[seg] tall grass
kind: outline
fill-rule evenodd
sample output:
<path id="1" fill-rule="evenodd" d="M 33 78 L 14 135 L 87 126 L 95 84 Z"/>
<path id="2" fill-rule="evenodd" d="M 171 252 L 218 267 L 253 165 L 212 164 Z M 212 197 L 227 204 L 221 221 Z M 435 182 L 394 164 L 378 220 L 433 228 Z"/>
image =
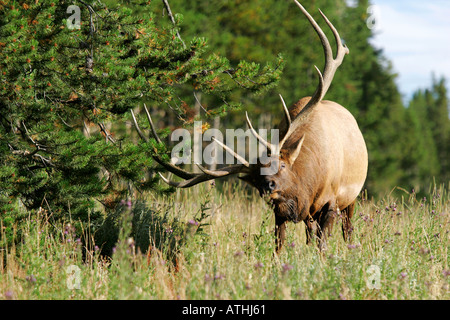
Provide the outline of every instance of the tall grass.
<path id="1" fill-rule="evenodd" d="M 45 213 L 37 219 L 28 219 L 22 232 L 23 237 L 21 243 L 2 249 L 0 263 L 0 299 L 6 299 L 450 299 L 449 237 L 450 195 L 443 187 L 433 187 L 426 198 L 417 198 L 413 192 L 395 198 L 389 195 L 379 201 L 362 200 L 358 205 L 353 219 L 354 231 L 352 241 L 347 243 L 342 240 L 340 221 L 336 224 L 325 251 L 320 252 L 316 245 L 307 245 L 303 224 L 288 224 L 286 245 L 280 255 L 274 255 L 274 222 L 272 210 L 254 193 L 243 192 L 241 188 L 228 184 L 221 191 L 204 184 L 191 190 L 179 190 L 171 197 L 153 196 L 146 199 L 147 206 L 164 215 L 165 220 L 144 220 L 147 211 L 142 211 L 138 221 L 135 215 L 125 213 L 119 224 L 120 231 L 110 259 L 100 255 L 102 245 L 89 242 L 82 237 L 90 237 L 88 230 L 82 235 L 75 235 L 73 227 L 69 224 L 51 225 L 45 218 Z M 161 228 L 151 228 L 156 223 L 161 223 Z M 147 235 L 147 243 L 139 240 Z M 163 213 L 159 211 L 154 208 L 165 208 Z M 85 249 L 85 243 L 92 243 Z M 140 232 L 136 233 L 138 223 Z"/>

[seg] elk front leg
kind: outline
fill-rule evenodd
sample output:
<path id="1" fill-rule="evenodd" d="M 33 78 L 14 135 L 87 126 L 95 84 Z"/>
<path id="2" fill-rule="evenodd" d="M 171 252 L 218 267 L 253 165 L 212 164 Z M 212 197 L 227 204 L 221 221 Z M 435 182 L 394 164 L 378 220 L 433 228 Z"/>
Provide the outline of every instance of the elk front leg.
<path id="1" fill-rule="evenodd" d="M 277 216 L 275 216 L 275 233 L 276 253 L 279 254 L 281 250 L 285 240 L 286 236 L 286 225 L 287 221 L 285 218 L 281 218 Z"/>

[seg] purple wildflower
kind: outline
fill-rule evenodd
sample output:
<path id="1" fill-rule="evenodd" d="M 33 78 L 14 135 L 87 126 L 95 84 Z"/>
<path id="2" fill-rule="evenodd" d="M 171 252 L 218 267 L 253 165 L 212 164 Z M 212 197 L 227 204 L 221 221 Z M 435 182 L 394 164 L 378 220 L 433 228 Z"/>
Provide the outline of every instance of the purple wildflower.
<path id="1" fill-rule="evenodd" d="M 217 274 L 214 276 L 214 280 L 221 280 L 225 278 L 225 275 L 223 274 Z"/>
<path id="2" fill-rule="evenodd" d="M 12 290 L 7 290 L 4 295 L 7 301 L 8 300 L 13 300 L 14 298 L 14 294 Z"/>
<path id="3" fill-rule="evenodd" d="M 192 219 L 188 221 L 188 224 L 198 226 L 198 221 L 196 221 Z"/>
<path id="4" fill-rule="evenodd" d="M 237 257 L 239 257 L 243 255 L 245 253 L 242 251 L 239 251 L 235 252 L 234 256 Z"/>
<path id="5" fill-rule="evenodd" d="M 303 295 L 303 293 L 300 288 L 296 291 L 295 295 L 299 297 L 302 297 Z"/>
<path id="6" fill-rule="evenodd" d="M 282 264 L 282 273 L 284 274 L 293 269 L 293 266 L 289 264 Z"/>
<path id="7" fill-rule="evenodd" d="M 32 274 L 28 276 L 27 275 L 25 279 L 29 282 L 31 283 L 35 283 L 36 281 L 36 277 Z"/>

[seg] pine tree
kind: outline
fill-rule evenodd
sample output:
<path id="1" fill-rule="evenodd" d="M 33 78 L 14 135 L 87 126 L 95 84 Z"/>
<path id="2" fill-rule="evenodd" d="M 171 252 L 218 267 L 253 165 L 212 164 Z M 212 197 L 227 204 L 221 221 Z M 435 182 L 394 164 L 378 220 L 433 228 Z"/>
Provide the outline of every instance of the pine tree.
<path id="1" fill-rule="evenodd" d="M 148 1 L 135 1 L 132 5 L 125 3 L 111 3 L 107 6 L 98 1 L 88 4 L 83 1 L 61 1 L 44 0 L 30 2 L 0 1 L 0 212 L 4 226 L 11 228 L 21 205 L 32 212 L 44 208 L 53 219 L 68 218 L 94 221 L 99 214 L 98 204 L 102 203 L 105 207 L 113 207 L 129 193 L 130 187 L 141 192 L 155 187 L 155 179 L 146 179 L 146 168 L 154 168 L 151 156 L 153 152 L 164 152 L 164 147 L 151 140 L 147 143 L 135 144 L 122 124 L 130 121 L 130 109 L 138 107 L 144 102 L 170 109 L 180 119 L 188 123 L 188 108 L 184 108 L 182 94 L 196 90 L 215 96 L 221 103 L 218 113 L 240 104 L 232 100 L 233 90 L 238 87 L 253 92 L 271 89 L 279 79 L 282 68 L 281 58 L 275 65 L 262 66 L 244 61 L 233 66 L 228 59 L 216 54 L 207 52 L 207 41 L 203 38 L 182 39 L 177 32 L 182 21 L 182 15 L 174 14 L 174 23 L 164 26 L 155 23 L 155 6 Z M 67 8 L 75 4 L 81 14 L 79 29 Z"/>
<path id="2" fill-rule="evenodd" d="M 449 162 L 450 146 L 450 118 L 449 111 L 448 91 L 445 84 L 445 77 L 438 80 L 433 76 L 431 88 L 417 90 L 413 96 L 409 108 L 418 115 L 420 122 L 420 134 L 426 141 L 423 148 L 418 148 L 418 152 L 424 152 L 429 155 L 427 164 L 429 176 L 422 181 L 425 184 L 429 184 L 433 178 L 439 183 L 448 183 L 450 179 L 450 166 Z"/>
<path id="3" fill-rule="evenodd" d="M 446 87 L 446 81 L 444 77 L 438 80 L 433 75 L 432 88 L 432 94 L 434 102 L 433 104 L 429 105 L 428 112 L 428 117 L 433 124 L 432 130 L 438 153 L 438 157 L 441 168 L 440 176 L 437 180 L 447 184 L 450 180 L 450 113 L 450 103 L 448 97 L 448 91 Z"/>
<path id="4" fill-rule="evenodd" d="M 408 150 L 407 154 L 410 156 L 404 158 L 403 163 L 403 167 L 406 173 L 403 183 L 419 190 L 421 186 L 427 188 L 433 179 L 438 177 L 440 172 L 440 165 L 436 146 L 431 129 L 431 122 L 427 120 L 426 99 L 423 90 L 417 90 L 414 94 L 409 104 L 407 111 L 408 117 L 406 121 L 408 123 L 407 134 L 413 137 L 413 143 L 403 148 Z"/>

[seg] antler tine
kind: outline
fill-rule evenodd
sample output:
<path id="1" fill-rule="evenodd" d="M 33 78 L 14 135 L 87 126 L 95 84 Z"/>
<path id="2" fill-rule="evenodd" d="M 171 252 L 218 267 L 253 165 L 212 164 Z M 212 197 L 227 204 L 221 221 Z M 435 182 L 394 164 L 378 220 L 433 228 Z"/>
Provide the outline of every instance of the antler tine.
<path id="1" fill-rule="evenodd" d="M 170 172 L 184 179 L 190 179 L 197 176 L 202 175 L 199 173 L 194 173 L 186 171 L 172 164 L 165 161 L 157 154 L 152 154 L 153 159 Z M 142 139 L 146 142 L 150 141 L 149 140 L 143 133 L 139 126 L 134 113 L 132 109 L 130 109 L 135 127 L 137 132 L 141 139 Z M 149 111 L 146 109 L 145 107 L 146 111 Z"/>
<path id="2" fill-rule="evenodd" d="M 246 121 L 252 134 L 254 135 L 256 139 L 264 145 L 267 149 L 271 151 L 271 153 L 275 153 L 276 149 L 277 149 L 276 146 L 273 145 L 260 136 L 253 127 L 248 116 L 248 114 L 246 111 Z"/>
<path id="3" fill-rule="evenodd" d="M 220 141 L 218 140 L 214 137 L 212 137 L 212 140 L 219 144 L 222 148 L 230 154 L 232 155 L 246 167 L 248 167 L 251 165 L 245 159 L 235 152 L 230 148 Z"/>
<path id="4" fill-rule="evenodd" d="M 190 187 L 202 182 L 209 180 L 215 179 L 215 177 L 211 177 L 206 175 L 201 175 L 201 174 L 190 179 L 185 180 L 178 182 L 173 181 L 166 178 L 159 172 L 158 173 L 160 177 L 161 177 L 164 182 L 171 186 L 178 188 L 185 188 Z"/>
<path id="5" fill-rule="evenodd" d="M 314 29 L 318 35 L 323 46 L 324 47 L 325 55 L 326 60 L 331 60 L 333 59 L 333 55 L 332 51 L 331 46 L 324 32 L 323 31 L 314 19 L 304 7 L 296 0 L 293 0 L 307 18 Z"/>
<path id="6" fill-rule="evenodd" d="M 340 36 L 337 30 L 334 26 L 320 9 L 318 10 L 329 27 L 332 31 L 336 41 L 337 45 L 337 51 L 336 60 L 342 60 L 340 61 L 341 63 L 345 54 L 349 54 L 349 50 L 347 46 L 344 44 L 342 44 L 342 41 Z M 343 56 L 342 57 L 342 58 L 339 57 Z"/>
<path id="7" fill-rule="evenodd" d="M 199 169 L 205 174 L 207 174 L 214 177 L 221 177 L 228 174 L 226 173 L 228 172 L 224 172 L 209 170 L 199 164 L 196 164 Z M 222 174 L 223 173 L 225 174 Z"/>
<path id="8" fill-rule="evenodd" d="M 279 94 L 283 107 L 286 119 L 287 125 L 287 130 L 285 135 L 279 144 L 277 152 L 279 153 L 283 145 L 289 136 L 288 135 L 289 132 L 291 127 L 291 118 L 289 112 L 289 111 L 283 98 L 281 94 Z"/>
<path id="9" fill-rule="evenodd" d="M 132 109 L 130 109 L 130 111 L 132 115 L 133 121 L 137 132 L 141 139 L 142 139 L 146 142 L 148 142 L 148 138 L 144 135 L 140 128 L 138 124 L 134 113 Z"/>
<path id="10" fill-rule="evenodd" d="M 280 143 L 278 150 L 281 150 L 284 144 L 288 139 L 291 135 L 294 132 L 301 126 L 308 117 L 311 112 L 320 100 L 319 101 L 320 94 L 313 96 L 307 104 L 302 110 L 295 118 L 293 122 L 291 122 L 285 135 Z M 314 66 L 318 74 L 319 80 L 319 84 L 316 92 L 322 92 L 324 89 L 324 80 L 322 75 L 319 69 L 315 66 Z"/>
<path id="11" fill-rule="evenodd" d="M 191 187 L 202 182 L 213 180 L 218 178 L 227 176 L 233 174 L 237 174 L 242 172 L 246 172 L 246 167 L 241 164 L 225 167 L 215 171 L 209 170 L 205 168 L 198 164 L 197 165 L 204 173 L 195 177 L 179 182 L 172 181 L 166 178 L 160 173 L 159 174 L 163 181 L 171 186 L 179 188 L 184 188 Z"/>
<path id="12" fill-rule="evenodd" d="M 159 144 L 161 144 L 162 143 L 160 138 L 159 137 L 153 124 L 153 122 L 151 118 L 150 114 L 147 108 L 145 103 L 144 102 L 144 107 L 147 117 L 149 123 L 154 137 Z"/>
<path id="13" fill-rule="evenodd" d="M 231 174 L 244 172 L 248 172 L 247 168 L 244 164 L 231 165 L 227 167 L 216 169 L 218 170 L 209 170 L 198 164 L 197 165 L 202 172 L 213 177 L 220 178 Z"/>
<path id="14" fill-rule="evenodd" d="M 281 100 L 285 114 L 286 120 L 288 124 L 289 127 L 291 124 L 291 118 L 289 112 L 289 111 L 283 98 L 281 94 L 279 94 L 279 96 Z"/>
<path id="15" fill-rule="evenodd" d="M 319 11 L 325 21 L 333 33 L 337 46 L 336 58 L 333 59 L 332 49 L 327 39 L 328 44 L 327 48 L 323 50 L 326 50 L 330 52 L 327 55 L 324 72 L 325 83 L 325 87 L 323 95 L 328 91 L 329 86 L 330 86 L 337 68 L 341 65 L 346 54 L 349 54 L 349 50 L 347 46 L 342 44 L 342 41 L 339 34 L 337 30 L 321 10 L 319 8 Z M 328 55 L 331 55 L 331 59 L 328 58 Z"/>

